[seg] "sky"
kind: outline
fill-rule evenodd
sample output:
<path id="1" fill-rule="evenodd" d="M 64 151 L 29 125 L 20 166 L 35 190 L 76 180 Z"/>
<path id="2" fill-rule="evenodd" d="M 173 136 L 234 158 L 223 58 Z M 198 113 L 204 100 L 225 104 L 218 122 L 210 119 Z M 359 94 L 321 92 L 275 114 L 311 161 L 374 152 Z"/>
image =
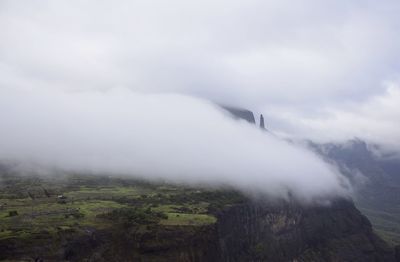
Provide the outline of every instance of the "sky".
<path id="1" fill-rule="evenodd" d="M 28 98 L 37 94 L 48 97 L 42 108 L 51 111 L 51 102 L 60 95 L 66 105 L 58 113 L 69 112 L 74 103 L 72 97 L 109 95 L 120 90 L 130 90 L 124 96 L 143 97 L 153 96 L 160 97 L 178 96 L 179 111 L 189 107 L 191 99 L 200 99 L 208 109 L 208 101 L 243 107 L 265 115 L 268 129 L 280 136 L 321 141 L 343 141 L 356 137 L 381 145 L 388 150 L 400 152 L 400 53 L 397 48 L 400 44 L 400 2 L 396 0 L 379 1 L 339 0 L 332 1 L 302 0 L 251 0 L 247 1 L 225 0 L 184 1 L 179 0 L 163 1 L 159 0 L 117 1 L 94 0 L 24 1 L 0 0 L 0 87 L 3 100 L 17 103 L 16 95 L 27 104 L 38 103 Z M 9 118 L 23 117 L 13 105 L 9 103 L 3 107 Z M 222 114 L 217 109 L 198 122 L 207 125 L 206 120 Z M 144 106 L 131 109 L 141 110 L 143 118 L 151 117 L 150 109 Z M 89 101 L 87 106 L 96 108 L 98 102 Z M 156 106 L 160 110 L 176 112 L 172 109 Z M 231 149 L 236 151 L 240 145 L 236 144 Z M 160 128 L 172 128 L 168 124 Z"/>
<path id="2" fill-rule="evenodd" d="M 277 132 L 294 136 L 307 136 L 326 140 L 351 138 L 356 136 L 379 143 L 400 145 L 399 107 L 400 29 L 400 4 L 397 0 L 374 1 L 347 0 L 343 1 L 291 0 L 253 0 L 247 1 L 227 0 L 183 1 L 179 0 L 165 1 L 96 1 L 92 0 L 26 1 L 0 0 L 0 87 L 61 89 L 72 91 L 97 89 L 104 90 L 121 87 L 144 93 L 179 93 L 248 108 L 258 113 L 264 113 L 271 128 Z"/>

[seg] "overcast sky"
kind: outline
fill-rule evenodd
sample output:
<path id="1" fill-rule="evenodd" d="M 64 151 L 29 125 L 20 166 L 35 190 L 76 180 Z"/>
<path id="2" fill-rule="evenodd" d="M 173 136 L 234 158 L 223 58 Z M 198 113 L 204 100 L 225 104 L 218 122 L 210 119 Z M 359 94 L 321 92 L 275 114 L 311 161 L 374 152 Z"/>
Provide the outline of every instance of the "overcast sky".
<path id="1" fill-rule="evenodd" d="M 120 85 L 143 91 L 175 91 L 196 94 L 209 98 L 258 107 L 271 103 L 335 102 L 345 100 L 361 100 L 384 91 L 384 81 L 396 81 L 398 55 L 396 51 L 399 43 L 398 28 L 400 24 L 397 17 L 400 5 L 395 1 L 295 1 L 207 1 L 195 2 L 174 0 L 167 1 L 1 1 L 2 70 L 23 74 L 24 79 L 39 81 L 43 85 L 64 85 L 88 88 L 109 88 Z M 10 84 L 18 84 L 10 77 Z"/>
<path id="2" fill-rule="evenodd" d="M 395 150 L 400 149 L 400 51 L 400 2 L 396 0 L 379 1 L 331 0 L 250 0 L 246 1 L 226 0 L 180 1 L 143 0 L 129 1 L 82 0 L 14 1 L 0 0 L 0 85 L 3 104 L 3 117 L 17 118 L 16 122 L 7 121 L 10 138 L 3 135 L 3 142 L 8 140 L 9 152 L 14 150 L 11 129 L 25 110 L 5 101 L 39 106 L 38 100 L 29 100 L 34 94 L 48 97 L 41 110 L 52 110 L 53 99 L 66 106 L 56 112 L 68 119 L 74 105 L 72 97 L 90 94 L 96 97 L 100 94 L 112 97 L 114 90 L 130 90 L 126 96 L 138 102 L 138 97 L 176 95 L 181 98 L 175 101 L 180 109 L 169 111 L 167 102 L 157 109 L 172 112 L 189 110 L 185 117 L 165 122 L 167 126 L 156 127 L 172 131 L 177 122 L 190 121 L 190 97 L 201 98 L 208 114 L 199 122 L 204 126 L 215 117 L 207 109 L 207 100 L 247 108 L 266 116 L 267 127 L 278 135 L 311 139 L 319 141 L 343 140 L 359 137 Z M 142 112 L 142 118 L 153 117 L 148 107 L 131 107 Z M 98 102 L 89 99 L 87 108 L 81 108 L 82 112 L 91 107 L 106 110 Z M 335 177 L 328 167 L 322 167 L 327 176 Z M 91 129 L 83 118 L 75 122 Z M 288 156 L 295 159 L 299 152 L 294 149 Z M 239 150 L 242 144 L 235 144 L 228 149 Z M 254 147 L 248 151 L 249 155 L 260 151 Z M 36 119 L 46 122 L 43 114 Z M 247 159 L 243 165 L 254 163 Z M 86 120 L 96 116 L 88 114 Z M 49 119 L 57 119 L 54 113 Z M 47 129 L 52 129 L 51 125 L 44 125 Z M 110 135 L 119 133 L 114 129 Z M 222 113 L 214 108 L 217 115 Z M 241 129 L 245 136 L 250 135 Z"/>
<path id="3" fill-rule="evenodd" d="M 376 142 L 399 143 L 399 118 L 400 18 L 400 2 L 396 0 L 375 1 L 345 0 L 324 1 L 316 0 L 248 0 L 161 1 L 153 0 L 120 1 L 68 0 L 28 1 L 0 0 L 0 87 L 39 89 L 44 88 L 70 90 L 107 89 L 126 87 L 138 92 L 177 92 L 196 96 L 227 104 L 242 106 L 267 115 L 267 123 L 272 130 L 290 135 L 311 136 L 326 139 L 364 137 Z"/>

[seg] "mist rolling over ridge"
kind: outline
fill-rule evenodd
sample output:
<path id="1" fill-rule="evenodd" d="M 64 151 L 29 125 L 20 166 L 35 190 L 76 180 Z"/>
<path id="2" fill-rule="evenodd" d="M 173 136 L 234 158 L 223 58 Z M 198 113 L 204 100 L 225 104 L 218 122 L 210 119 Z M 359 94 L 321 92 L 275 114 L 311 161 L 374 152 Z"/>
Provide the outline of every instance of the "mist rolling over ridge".
<path id="1" fill-rule="evenodd" d="M 266 194 L 277 197 L 287 197 L 288 193 L 302 200 L 309 200 L 321 196 L 347 195 L 349 190 L 346 178 L 307 149 L 280 140 L 244 121 L 236 121 L 225 111 L 212 103 L 199 99 L 181 95 L 145 95 L 122 89 L 106 92 L 84 92 L 76 93 L 54 92 L 30 92 L 0 91 L 0 115 L 2 123 L 0 158 L 74 171 L 130 175 L 150 179 L 164 179 L 171 182 L 196 183 L 233 186 L 243 191 Z"/>

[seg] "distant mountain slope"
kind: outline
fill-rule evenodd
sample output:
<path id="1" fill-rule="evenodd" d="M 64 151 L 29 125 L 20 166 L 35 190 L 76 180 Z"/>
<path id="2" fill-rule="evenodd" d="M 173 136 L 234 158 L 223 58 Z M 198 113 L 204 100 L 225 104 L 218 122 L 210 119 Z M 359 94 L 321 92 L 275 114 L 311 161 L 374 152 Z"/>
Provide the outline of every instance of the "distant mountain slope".
<path id="1" fill-rule="evenodd" d="M 355 200 L 357 206 L 363 213 L 367 215 L 378 232 L 387 240 L 395 244 L 400 244 L 400 160 L 395 158 L 387 159 L 383 159 L 376 157 L 370 149 L 367 143 L 358 139 L 354 139 L 342 144 L 336 144 L 332 143 L 322 144 L 310 143 L 311 147 L 326 159 L 334 163 L 340 168 L 341 172 L 349 178 L 356 190 Z"/>
<path id="2" fill-rule="evenodd" d="M 359 139 L 354 139 L 344 143 L 332 143 L 320 144 L 309 142 L 309 146 L 329 162 L 332 162 L 339 167 L 340 171 L 348 177 L 356 191 L 355 200 L 357 206 L 371 221 L 376 231 L 389 242 L 395 245 L 400 245 L 400 160 L 395 158 L 387 159 L 379 159 L 371 151 L 366 142 Z M 255 123 L 254 114 L 249 110 L 232 107 L 223 106 L 223 108 L 230 112 L 234 117 L 246 120 L 251 123 Z"/>

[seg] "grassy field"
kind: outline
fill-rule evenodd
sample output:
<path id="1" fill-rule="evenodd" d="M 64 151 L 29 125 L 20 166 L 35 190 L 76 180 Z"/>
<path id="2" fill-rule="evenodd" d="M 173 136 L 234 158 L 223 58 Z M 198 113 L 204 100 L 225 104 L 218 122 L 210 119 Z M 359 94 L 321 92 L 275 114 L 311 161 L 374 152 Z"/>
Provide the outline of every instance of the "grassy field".
<path id="1" fill-rule="evenodd" d="M 0 173 L 0 240 L 9 238 L 28 239 L 39 234 L 53 236 L 65 231 L 84 232 L 90 230 L 107 229 L 113 225 L 109 220 L 104 219 L 103 215 L 122 208 L 140 208 L 164 214 L 158 223 L 162 226 L 201 226 L 213 224 L 217 221 L 213 213 L 219 208 L 241 201 L 242 196 L 227 192 L 221 192 L 217 190 L 193 188 L 162 183 L 150 183 L 140 180 L 112 177 L 103 177 L 84 175 L 69 175 L 44 177 L 32 176 L 21 176 Z M 392 245 L 400 244 L 400 207 L 396 209 L 392 205 L 390 210 L 374 207 L 370 207 L 361 204 L 357 207 L 368 217 L 379 235 Z"/>
<path id="2" fill-rule="evenodd" d="M 71 175 L 58 178 L 34 177 L 21 177 L 2 175 L 0 186 L 0 240 L 13 239 L 25 239 L 33 238 L 38 235 L 45 235 L 50 238 L 55 237 L 62 232 L 70 231 L 77 233 L 110 228 L 114 222 L 104 218 L 114 210 L 127 209 L 143 210 L 148 213 L 161 214 L 157 224 L 161 226 L 202 226 L 216 223 L 217 219 L 209 211 L 230 203 L 236 196 L 220 197 L 218 190 L 202 190 L 161 183 L 150 184 L 143 181 L 130 179 Z M 133 223 L 135 218 L 130 217 Z"/>

